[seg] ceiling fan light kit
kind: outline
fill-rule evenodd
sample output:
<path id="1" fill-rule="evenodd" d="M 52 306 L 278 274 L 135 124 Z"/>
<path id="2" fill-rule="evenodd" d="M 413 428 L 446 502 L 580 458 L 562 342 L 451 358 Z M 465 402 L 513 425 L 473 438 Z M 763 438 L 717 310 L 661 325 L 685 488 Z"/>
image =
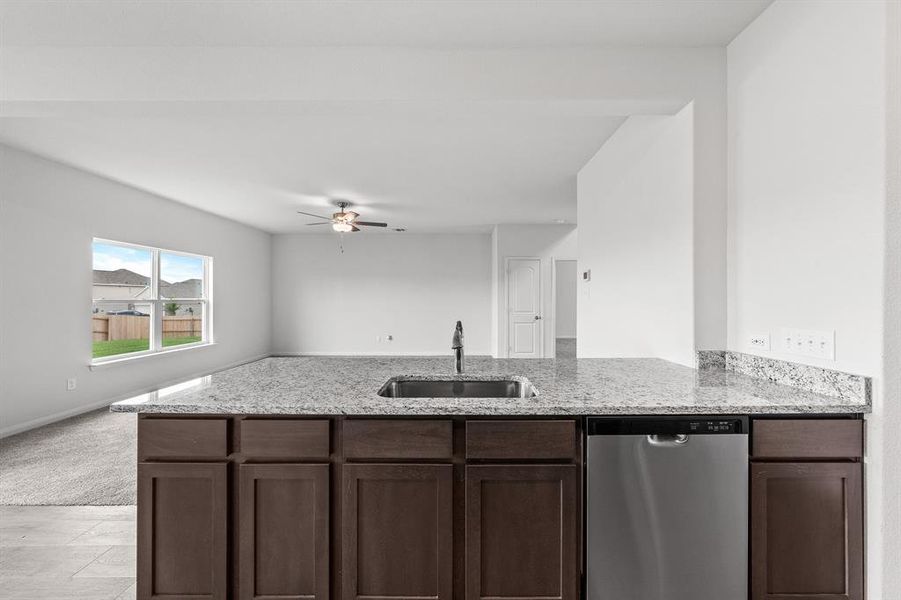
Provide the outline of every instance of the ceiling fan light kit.
<path id="1" fill-rule="evenodd" d="M 350 206 L 349 202 L 341 200 L 334 203 L 340 210 L 332 214 L 331 218 L 302 211 L 296 211 L 300 214 L 317 218 L 323 220 L 315 223 L 307 223 L 308 226 L 331 224 L 333 230 L 339 233 L 359 232 L 361 226 L 368 227 L 379 227 L 386 228 L 389 224 L 381 222 L 357 221 L 359 215 L 357 212 L 346 210 Z"/>

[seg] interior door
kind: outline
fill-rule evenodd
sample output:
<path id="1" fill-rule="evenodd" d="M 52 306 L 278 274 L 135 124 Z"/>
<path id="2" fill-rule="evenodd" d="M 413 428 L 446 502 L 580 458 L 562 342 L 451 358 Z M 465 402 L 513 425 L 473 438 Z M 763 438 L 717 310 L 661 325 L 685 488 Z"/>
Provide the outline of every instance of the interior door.
<path id="1" fill-rule="evenodd" d="M 525 258 L 523 259 L 509 259 L 507 266 L 507 309 L 508 317 L 507 340 L 508 358 L 542 358 L 541 330 L 542 316 L 540 312 L 541 284 L 540 259 Z"/>

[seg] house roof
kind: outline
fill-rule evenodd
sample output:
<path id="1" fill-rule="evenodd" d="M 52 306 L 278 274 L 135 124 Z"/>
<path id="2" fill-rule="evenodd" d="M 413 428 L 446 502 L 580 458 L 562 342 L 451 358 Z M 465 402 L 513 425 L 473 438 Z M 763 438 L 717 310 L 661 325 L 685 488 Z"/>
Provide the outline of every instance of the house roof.
<path id="1" fill-rule="evenodd" d="M 169 283 L 161 280 L 161 296 L 171 298 L 199 298 L 202 294 L 202 281 L 199 279 L 190 279 L 181 282 Z"/>
<path id="2" fill-rule="evenodd" d="M 150 278 L 126 269 L 108 270 L 95 270 L 93 272 L 93 283 L 103 285 L 140 286 L 146 286 L 150 284 Z M 161 293 L 162 297 L 179 298 L 200 298 L 202 293 L 202 280 L 196 278 L 172 283 L 165 281 L 160 282 Z"/>
<path id="3" fill-rule="evenodd" d="M 127 269 L 119 269 L 111 271 L 94 269 L 93 272 L 93 283 L 97 284 L 118 285 L 150 285 L 150 277 L 144 276 Z"/>

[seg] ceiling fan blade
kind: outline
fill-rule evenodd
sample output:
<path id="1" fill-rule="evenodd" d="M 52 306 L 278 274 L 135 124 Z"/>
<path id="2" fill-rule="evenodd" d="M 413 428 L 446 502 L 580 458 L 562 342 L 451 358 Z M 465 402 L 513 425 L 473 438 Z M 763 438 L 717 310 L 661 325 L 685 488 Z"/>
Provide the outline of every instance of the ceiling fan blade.
<path id="1" fill-rule="evenodd" d="M 379 222 L 356 221 L 355 221 L 352 223 L 355 225 L 362 226 L 385 227 L 389 226 L 387 223 Z"/>
<path id="2" fill-rule="evenodd" d="M 307 223 L 306 226 L 324 225 L 328 225 L 332 224 L 331 221 L 322 221 L 324 222 Z"/>
<path id="3" fill-rule="evenodd" d="M 360 231 L 360 229 L 354 225 L 352 225 L 352 232 L 356 232 Z"/>
<path id="4" fill-rule="evenodd" d="M 302 211 L 295 211 L 299 214 L 327 220 L 327 221 L 331 221 L 331 218 Z"/>

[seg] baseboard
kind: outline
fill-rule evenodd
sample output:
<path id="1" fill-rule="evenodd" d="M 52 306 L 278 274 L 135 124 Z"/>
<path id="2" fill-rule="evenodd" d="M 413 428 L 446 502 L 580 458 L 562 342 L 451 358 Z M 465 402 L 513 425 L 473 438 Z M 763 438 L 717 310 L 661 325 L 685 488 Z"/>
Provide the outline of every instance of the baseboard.
<path id="1" fill-rule="evenodd" d="M 4 438 L 36 428 L 102 408 L 109 405 L 111 401 L 104 400 L 99 402 L 60 412 L 28 421 L 17 425 L 0 429 L 0 439 Z"/>
<path id="2" fill-rule="evenodd" d="M 1 439 L 39 427 L 47 425 L 99 409 L 121 400 L 144 394 L 189 380 L 232 368 L 267 358 L 272 355 L 267 353 L 230 363 L 211 371 L 202 371 L 150 386 L 118 395 L 93 403 L 31 420 L 8 427 L 0 428 L 0 439 Z"/>

